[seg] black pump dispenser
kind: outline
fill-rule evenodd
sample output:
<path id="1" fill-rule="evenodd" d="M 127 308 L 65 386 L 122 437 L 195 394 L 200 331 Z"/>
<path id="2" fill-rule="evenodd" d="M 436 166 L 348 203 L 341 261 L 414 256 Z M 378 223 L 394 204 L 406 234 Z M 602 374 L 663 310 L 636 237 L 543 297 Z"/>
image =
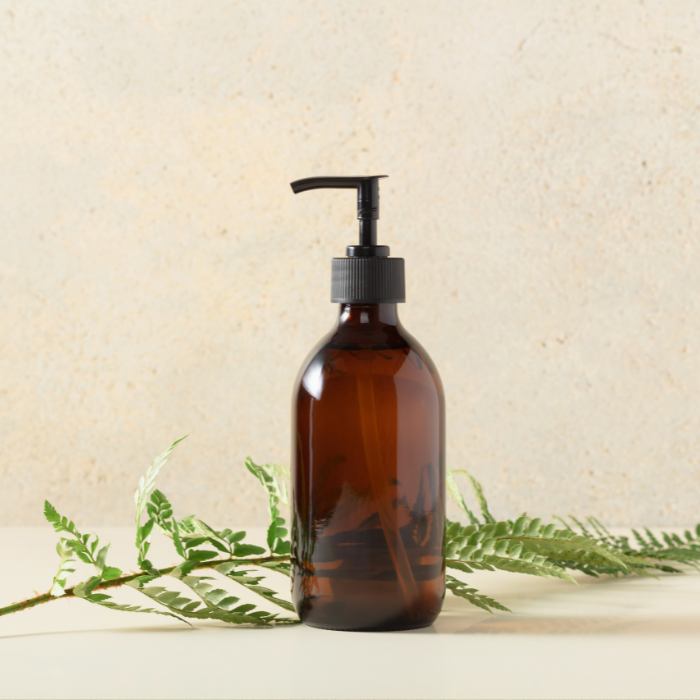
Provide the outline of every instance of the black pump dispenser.
<path id="1" fill-rule="evenodd" d="M 405 283 L 404 258 L 389 258 L 390 247 L 377 244 L 377 221 L 379 217 L 379 180 L 387 175 L 351 177 L 311 177 L 292 182 L 291 186 L 294 193 L 323 188 L 346 189 L 356 189 L 358 194 L 357 205 L 359 224 L 359 244 L 346 247 L 347 257 L 332 259 L 331 292 L 331 301 L 337 303 L 396 303 L 405 301 Z"/>

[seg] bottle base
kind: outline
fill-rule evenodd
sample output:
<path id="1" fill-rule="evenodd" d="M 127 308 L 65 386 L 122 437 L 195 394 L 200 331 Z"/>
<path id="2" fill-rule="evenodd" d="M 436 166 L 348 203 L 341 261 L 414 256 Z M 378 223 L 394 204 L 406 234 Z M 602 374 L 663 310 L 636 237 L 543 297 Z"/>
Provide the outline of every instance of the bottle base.
<path id="1" fill-rule="evenodd" d="M 430 619 L 408 623 L 403 624 L 362 627 L 335 626 L 328 624 L 321 624 L 309 622 L 302 620 L 303 624 L 313 628 L 333 631 L 356 632 L 393 632 L 406 631 L 415 629 L 419 629 L 431 626 L 435 621 L 435 619 Z"/>

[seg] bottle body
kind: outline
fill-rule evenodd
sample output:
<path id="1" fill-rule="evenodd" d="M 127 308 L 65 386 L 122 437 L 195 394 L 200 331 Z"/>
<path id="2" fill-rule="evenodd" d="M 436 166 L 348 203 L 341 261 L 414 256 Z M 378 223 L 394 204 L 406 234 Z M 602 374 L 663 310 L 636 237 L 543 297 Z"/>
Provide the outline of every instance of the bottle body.
<path id="1" fill-rule="evenodd" d="M 444 544 L 445 517 L 444 396 L 438 372 L 421 346 L 400 325 L 394 304 L 375 304 L 342 304 L 337 327 L 315 348 L 300 371 L 294 391 L 292 426 L 292 587 L 294 603 L 302 620 L 311 626 L 348 630 L 378 630 L 407 629 L 430 625 L 439 614 L 445 589 Z"/>

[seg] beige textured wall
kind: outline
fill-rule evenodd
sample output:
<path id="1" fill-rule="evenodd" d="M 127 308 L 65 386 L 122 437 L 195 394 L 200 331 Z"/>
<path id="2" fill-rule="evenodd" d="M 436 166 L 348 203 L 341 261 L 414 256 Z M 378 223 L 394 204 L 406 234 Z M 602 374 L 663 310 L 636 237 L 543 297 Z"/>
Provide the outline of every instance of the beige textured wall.
<path id="1" fill-rule="evenodd" d="M 0 523 L 39 523 L 45 496 L 72 517 L 93 524 L 129 524 L 134 483 L 149 461 L 173 439 L 190 432 L 160 482 L 182 515 L 194 511 L 218 524 L 264 522 L 264 504 L 241 459 L 288 461 L 290 386 L 306 353 L 333 322 L 336 310 L 328 301 L 330 259 L 354 239 L 353 199 L 347 191 L 292 196 L 288 181 L 315 174 L 389 173 L 383 188 L 381 238 L 408 263 L 408 303 L 401 309 L 405 324 L 428 348 L 441 371 L 448 397 L 448 459 L 481 477 L 498 514 L 596 513 L 614 523 L 672 524 L 698 520 L 700 472 L 700 7 L 697 2 L 465 0 L 362 2 L 354 0 L 103 0 L 2 0 L 0 9 Z"/>

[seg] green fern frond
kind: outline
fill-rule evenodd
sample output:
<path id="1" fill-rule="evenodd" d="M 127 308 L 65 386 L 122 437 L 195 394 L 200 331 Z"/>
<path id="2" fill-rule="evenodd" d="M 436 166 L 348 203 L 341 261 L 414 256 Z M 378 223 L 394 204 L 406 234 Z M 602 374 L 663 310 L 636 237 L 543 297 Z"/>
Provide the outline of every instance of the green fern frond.
<path id="1" fill-rule="evenodd" d="M 70 541 L 62 537 L 56 547 L 56 550 L 60 558 L 60 562 L 58 570 L 53 580 L 50 594 L 55 597 L 59 597 L 64 595 L 68 577 L 75 572 L 77 559 Z"/>
<path id="2" fill-rule="evenodd" d="M 467 584 L 450 575 L 446 575 L 446 587 L 455 595 L 465 599 L 472 604 L 490 613 L 493 613 L 492 608 L 507 612 L 512 612 L 509 609 L 488 596 L 479 593 L 476 589 L 468 587 Z"/>
<path id="3" fill-rule="evenodd" d="M 604 574 L 616 575 L 633 573 L 643 575 L 648 575 L 646 570 L 680 574 L 681 570 L 669 565 L 668 561 L 698 569 L 700 562 L 700 525 L 696 526 L 694 533 L 686 529 L 682 538 L 678 533 L 660 532 L 660 539 L 648 527 L 641 530 L 632 530 L 632 534 L 637 546 L 633 546 L 629 537 L 611 534 L 607 528 L 596 518 L 589 516 L 586 520 L 595 533 L 599 543 L 611 549 L 628 567 L 627 572 L 616 567 L 611 567 L 604 562 L 596 561 L 593 557 L 587 561 L 571 562 L 567 564 L 565 559 L 561 558 L 556 562 L 571 568 L 575 568 L 593 576 Z M 576 529 L 582 533 L 590 532 L 581 521 L 571 516 L 568 521 L 555 515 L 554 517 L 572 532 Z"/>
<path id="4" fill-rule="evenodd" d="M 267 562 L 259 565 L 263 568 L 270 569 L 287 576 L 287 577 L 291 577 L 291 565 L 287 562 Z"/>
<path id="5" fill-rule="evenodd" d="M 555 524 L 543 525 L 540 519 L 531 519 L 523 515 L 514 522 L 504 521 L 479 526 L 473 525 L 463 527 L 457 523 L 449 523 L 447 530 L 447 540 L 446 555 L 448 559 L 463 562 L 473 568 L 486 568 L 491 567 L 514 572 L 542 576 L 552 576 L 572 581 L 572 577 L 564 571 L 566 563 L 583 564 L 602 564 L 619 571 L 628 571 L 629 565 L 622 555 L 596 540 L 576 533 L 570 529 L 557 529 Z"/>
<path id="6" fill-rule="evenodd" d="M 290 544 L 280 506 L 288 504 L 285 468 L 272 464 L 258 465 L 247 457 L 246 466 L 266 490 L 270 519 L 266 541 L 271 555 L 262 547 L 245 542 L 245 531 L 217 530 L 193 515 L 177 520 L 167 496 L 155 488 L 156 478 L 179 440 L 152 462 L 136 490 L 136 542 L 141 572 L 123 577 L 119 568 L 107 566 L 108 544 L 102 547 L 96 534 L 81 534 L 74 522 L 59 514 L 47 500 L 44 506 L 45 517 L 61 537 L 57 547 L 60 563 L 49 593 L 1 608 L 0 617 L 70 594 L 109 609 L 167 615 L 189 624 L 188 620 L 205 619 L 259 627 L 294 624 L 300 621 L 260 610 L 220 587 L 212 576 L 193 575 L 194 571 L 209 568 L 284 610 L 294 612 L 294 606 L 261 583 L 265 578 L 245 567 L 256 566 L 290 576 Z M 656 533 L 647 528 L 635 530 L 630 536 L 614 535 L 596 518 L 554 517 L 555 522 L 544 524 L 541 519 L 522 516 L 513 521 L 496 521 L 490 512 L 481 484 L 466 470 L 447 470 L 447 489 L 470 521 L 468 526 L 448 521 L 445 536 L 446 567 L 467 574 L 480 570 L 497 570 L 575 581 L 566 570 L 579 571 L 592 576 L 651 575 L 658 572 L 681 573 L 673 564 L 700 568 L 700 524 L 693 531 Z M 182 560 L 179 565 L 158 570 L 147 560 L 151 532 L 155 526 L 170 539 Z M 445 585 L 452 593 L 489 612 L 509 609 L 449 574 Z M 127 584 L 163 609 L 118 604 L 102 591 Z M 468 478 L 479 506 L 481 520 L 470 510 L 453 476 L 457 473 Z M 67 590 L 67 578 L 76 571 L 77 560 L 93 565 L 97 574 Z M 169 575 L 181 581 L 193 595 L 168 589 L 164 583 Z"/>
<path id="7" fill-rule="evenodd" d="M 147 570 L 153 569 L 152 564 L 148 561 L 147 556 L 150 546 L 149 538 L 155 522 L 154 516 L 148 517 L 145 523 L 141 525 L 142 515 L 146 509 L 151 492 L 155 489 L 156 478 L 160 470 L 166 463 L 174 448 L 188 436 L 186 436 L 177 440 L 163 453 L 154 459 L 144 475 L 139 481 L 138 486 L 134 495 L 135 505 L 136 546 L 138 553 L 138 562 L 141 567 Z"/>
<path id="8" fill-rule="evenodd" d="M 48 500 L 45 500 L 44 505 L 44 515 L 46 519 L 53 527 L 57 533 L 66 532 L 73 535 L 75 539 L 82 541 L 83 536 L 78 530 L 74 522 L 63 516 L 61 516 Z"/>
<path id="9" fill-rule="evenodd" d="M 64 594 L 66 582 L 69 575 L 76 571 L 75 563 L 79 560 L 94 567 L 98 576 L 105 580 L 110 580 L 121 576 L 121 571 L 115 567 L 106 567 L 106 560 L 110 544 L 99 548 L 100 539 L 96 534 L 82 534 L 77 528 L 74 522 L 59 514 L 49 502 L 45 500 L 44 509 L 44 514 L 48 522 L 52 524 L 56 532 L 67 533 L 73 537 L 61 538 L 56 549 L 61 559 L 58 572 L 54 578 L 50 592 L 52 596 L 59 597 Z"/>
<path id="10" fill-rule="evenodd" d="M 474 556 L 466 559 L 446 560 L 446 567 L 469 573 L 475 570 L 492 570 L 496 569 L 516 573 L 532 575 L 547 578 L 558 578 L 575 583 L 574 579 L 567 573 L 563 567 L 541 556 L 537 556 L 532 553 L 526 553 L 521 559 L 517 556 L 504 556 L 488 555 L 484 556 L 476 552 Z"/>
<path id="11" fill-rule="evenodd" d="M 294 606 L 289 602 L 277 597 L 274 590 L 258 585 L 264 578 L 259 576 L 255 576 L 253 571 L 241 571 L 236 569 L 241 565 L 236 562 L 227 562 L 215 567 L 216 571 L 226 576 L 226 577 L 280 607 L 291 612 L 296 612 Z"/>
<path id="12" fill-rule="evenodd" d="M 448 493 L 467 516 L 471 524 L 477 524 L 481 523 L 478 519 L 467 505 L 452 472 L 451 468 L 447 464 L 446 471 L 446 482 Z"/>
<path id="13" fill-rule="evenodd" d="M 561 567 L 551 562 L 545 557 L 526 549 L 521 541 L 515 540 L 511 541 L 508 535 L 512 528 L 511 523 L 502 523 L 463 527 L 456 523 L 450 523 L 447 530 L 448 541 L 446 554 L 447 558 L 446 563 L 448 567 L 469 573 L 473 570 L 491 570 L 495 569 L 544 577 L 555 577 L 574 582 L 573 578 Z"/>
<path id="14" fill-rule="evenodd" d="M 128 612 L 150 613 L 168 616 L 190 625 L 191 624 L 178 615 L 171 612 L 166 612 L 151 608 L 146 608 L 139 606 L 118 604 L 113 602 L 110 595 L 102 593 L 94 593 L 94 591 L 102 581 L 101 577 L 95 576 L 82 583 L 77 585 L 74 589 L 74 595 L 91 603 L 114 610 Z"/>
<path id="15" fill-rule="evenodd" d="M 453 470 L 447 467 L 446 471 L 448 491 L 455 500 L 459 506 L 468 516 L 471 524 L 477 525 L 481 523 L 467 506 L 463 496 L 454 478 L 454 474 L 462 474 L 468 479 L 478 503 L 483 518 L 486 523 L 493 523 L 495 520 L 489 511 L 488 504 L 483 492 L 483 488 L 476 478 L 466 471 L 461 469 Z"/>
<path id="16" fill-rule="evenodd" d="M 277 615 L 260 610 L 256 610 L 256 606 L 252 604 L 237 605 L 239 598 L 231 595 L 223 589 L 216 588 L 208 582 L 212 578 L 175 574 L 178 578 L 194 592 L 200 600 L 193 600 L 163 586 L 148 586 L 154 579 L 150 576 L 138 578 L 127 584 L 139 591 L 170 611 L 173 615 L 191 619 L 207 619 L 218 620 L 232 624 L 262 626 L 296 624 L 298 620 L 287 618 L 281 618 Z"/>
<path id="17" fill-rule="evenodd" d="M 289 471 L 278 465 L 272 464 L 256 465 L 248 455 L 245 461 L 245 466 L 260 482 L 267 492 L 268 498 L 268 505 L 271 521 L 267 534 L 267 543 L 271 554 L 287 554 L 291 551 L 290 544 L 285 538 L 289 533 L 285 525 L 285 520 L 281 516 L 279 508 L 280 503 L 288 506 L 288 498 L 286 485 L 284 480 Z"/>
<path id="18" fill-rule="evenodd" d="M 453 474 L 462 474 L 468 478 L 478 502 L 482 515 L 486 523 L 492 523 L 496 522 L 494 518 L 489 511 L 487 501 L 484 495 L 482 485 L 471 474 L 464 470 L 459 469 L 457 470 L 453 470 Z"/>

